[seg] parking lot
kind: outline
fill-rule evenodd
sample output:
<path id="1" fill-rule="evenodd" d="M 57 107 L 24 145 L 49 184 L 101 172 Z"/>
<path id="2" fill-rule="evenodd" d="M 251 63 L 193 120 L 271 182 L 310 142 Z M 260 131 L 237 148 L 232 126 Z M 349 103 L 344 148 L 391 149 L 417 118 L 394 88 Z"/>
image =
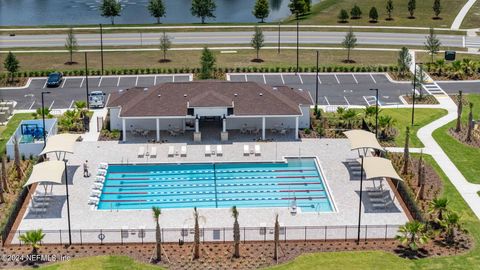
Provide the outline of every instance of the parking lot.
<path id="1" fill-rule="evenodd" d="M 398 97 L 411 91 L 411 87 L 409 83 L 397 83 L 393 82 L 383 73 L 319 73 L 318 79 L 314 73 L 284 73 L 280 74 L 276 73 L 258 73 L 254 74 L 250 73 L 232 73 L 227 75 L 227 80 L 236 81 L 252 81 L 275 86 L 286 85 L 292 87 L 310 91 L 313 99 L 315 100 L 316 78 L 319 84 L 318 101 L 318 105 L 359 105 L 361 106 L 374 105 L 376 101 L 375 92 L 368 89 L 379 89 L 379 103 L 382 105 L 388 105 L 403 104 Z"/>

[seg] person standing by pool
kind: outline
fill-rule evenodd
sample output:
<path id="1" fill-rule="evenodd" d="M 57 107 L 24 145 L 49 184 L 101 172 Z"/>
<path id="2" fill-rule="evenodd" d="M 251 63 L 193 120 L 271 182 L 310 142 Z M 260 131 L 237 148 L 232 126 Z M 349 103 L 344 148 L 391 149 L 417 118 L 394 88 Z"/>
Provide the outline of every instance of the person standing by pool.
<path id="1" fill-rule="evenodd" d="M 89 177 L 90 175 L 88 169 L 88 160 L 86 160 L 83 165 L 83 176 L 85 177 Z"/>

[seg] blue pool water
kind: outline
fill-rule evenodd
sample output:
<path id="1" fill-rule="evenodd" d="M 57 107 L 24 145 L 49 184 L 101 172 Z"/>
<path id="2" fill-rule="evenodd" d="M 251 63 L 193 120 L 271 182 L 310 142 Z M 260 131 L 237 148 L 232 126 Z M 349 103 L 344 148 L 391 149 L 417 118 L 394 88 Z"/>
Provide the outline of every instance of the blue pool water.
<path id="1" fill-rule="evenodd" d="M 154 205 L 164 209 L 173 208 L 229 208 L 235 205 L 240 208 L 279 207 L 288 207 L 295 203 L 302 212 L 329 212 L 333 211 L 327 189 L 317 168 L 315 158 L 298 158 L 279 163 L 228 163 L 176 164 L 134 165 L 109 165 L 99 204 L 97 209 L 150 209 Z"/>

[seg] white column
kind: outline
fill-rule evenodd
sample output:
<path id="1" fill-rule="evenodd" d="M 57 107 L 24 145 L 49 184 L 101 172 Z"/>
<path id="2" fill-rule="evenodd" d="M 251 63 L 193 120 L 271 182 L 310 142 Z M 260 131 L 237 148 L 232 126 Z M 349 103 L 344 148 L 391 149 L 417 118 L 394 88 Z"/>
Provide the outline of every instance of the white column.
<path id="1" fill-rule="evenodd" d="M 265 140 L 266 122 L 266 118 L 264 117 L 262 117 L 262 140 Z"/>
<path id="2" fill-rule="evenodd" d="M 156 140 L 159 141 L 160 141 L 160 120 L 158 117 L 156 120 Z"/>
<path id="3" fill-rule="evenodd" d="M 295 135 L 295 139 L 299 140 L 297 139 L 299 139 L 298 133 L 299 131 L 298 132 L 299 128 L 299 117 L 296 117 L 295 120 L 295 131 L 294 129 Z"/>
<path id="4" fill-rule="evenodd" d="M 199 120 L 197 117 L 195 120 L 195 132 L 198 133 L 199 131 Z"/>
<path id="5" fill-rule="evenodd" d="M 221 132 L 226 132 L 226 118 L 223 118 L 222 121 L 223 127 L 223 131 Z"/>
<path id="6" fill-rule="evenodd" d="M 124 118 L 122 118 L 122 124 L 123 138 L 123 142 L 127 141 L 126 140 L 126 136 L 127 132 L 126 127 L 126 119 Z"/>

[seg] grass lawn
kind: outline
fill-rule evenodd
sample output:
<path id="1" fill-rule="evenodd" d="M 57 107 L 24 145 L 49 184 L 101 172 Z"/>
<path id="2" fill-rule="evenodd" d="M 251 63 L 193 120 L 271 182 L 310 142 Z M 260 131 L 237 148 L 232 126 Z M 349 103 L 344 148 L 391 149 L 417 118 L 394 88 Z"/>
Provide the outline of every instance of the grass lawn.
<path id="1" fill-rule="evenodd" d="M 5 151 L 6 144 L 22 120 L 26 120 L 33 119 L 32 115 L 29 113 L 20 113 L 22 114 L 17 114 L 13 115 L 6 126 L 0 126 L 0 153 L 4 153 Z"/>
<path id="2" fill-rule="evenodd" d="M 457 50 L 456 60 L 470 59 L 476 61 L 480 61 L 480 55 L 478 54 L 471 54 L 459 52 Z M 419 62 L 428 63 L 432 62 L 431 61 L 431 55 L 425 52 L 416 52 L 416 58 L 417 58 Z M 434 61 L 441 59 L 444 59 L 444 53 L 438 53 L 438 54 L 434 56 Z M 449 63 L 450 62 L 445 63 L 448 65 Z M 443 48 L 441 49 L 445 49 L 447 48 Z"/>
<path id="3" fill-rule="evenodd" d="M 400 133 L 395 137 L 395 142 L 398 147 L 403 147 L 405 143 L 405 135 L 406 127 L 410 125 L 410 147 L 423 147 L 423 145 L 420 141 L 416 135 L 418 129 L 443 116 L 447 114 L 447 111 L 442 109 L 427 109 L 423 108 L 415 109 L 415 117 L 414 121 L 415 123 L 413 127 L 411 127 L 411 109 L 407 108 L 403 108 L 399 109 L 382 109 L 380 114 L 390 115 L 395 121 L 394 126 L 398 129 Z"/>
<path id="4" fill-rule="evenodd" d="M 54 264 L 49 266 L 39 267 L 39 269 L 46 270 L 85 270 L 109 269 L 116 270 L 134 270 L 138 269 L 147 270 L 153 269 L 160 270 L 165 269 L 157 266 L 139 263 L 128 257 L 124 256 L 97 256 L 95 257 L 90 257 L 72 260 Z"/>
<path id="5" fill-rule="evenodd" d="M 359 25 L 382 26 L 417 26 L 428 27 L 449 28 L 451 24 L 463 5 L 468 1 L 466 0 L 445 0 L 441 1 L 442 7 L 441 20 L 433 20 L 434 13 L 432 9 L 433 1 L 416 1 L 415 19 L 408 19 L 409 14 L 407 7 L 408 0 L 394 0 L 394 9 L 392 17 L 395 19 L 391 21 L 386 21 L 387 15 L 385 8 L 386 4 L 386 0 L 323 0 L 312 8 L 312 13 L 306 17 L 302 23 L 309 24 L 321 24 L 332 25 L 339 24 L 337 17 L 341 9 L 345 9 L 349 13 L 355 3 L 361 8 L 362 14 L 362 18 L 354 20 L 350 20 L 343 25 Z M 368 15 L 371 7 L 376 7 L 379 15 L 379 19 L 377 23 L 370 23 Z"/>
<path id="6" fill-rule="evenodd" d="M 163 57 L 161 51 L 151 52 L 143 52 L 108 52 L 104 53 L 104 57 L 105 69 L 134 68 L 172 68 L 199 67 L 201 51 L 172 51 L 167 53 L 167 57 L 173 61 L 169 63 L 161 63 L 157 62 Z M 260 57 L 266 62 L 260 63 L 254 63 L 250 61 L 255 57 L 255 50 L 240 50 L 236 53 L 220 53 L 220 51 L 214 51 L 217 58 L 217 67 L 288 67 L 295 66 L 296 58 L 296 50 L 282 50 L 280 54 L 277 54 L 277 50 L 269 50 L 265 49 L 260 51 Z M 46 53 L 42 54 L 28 53 L 17 54 L 18 61 L 20 61 L 21 71 L 53 69 L 59 70 L 84 69 L 83 54 L 78 53 L 74 55 L 74 60 L 79 62 L 75 65 L 67 65 L 63 64 L 69 59 L 68 53 Z M 352 58 L 358 63 L 354 65 L 396 65 L 398 52 L 383 51 L 379 52 L 373 51 L 352 51 Z M 347 65 L 341 62 L 346 58 L 347 52 L 342 50 L 324 50 L 320 52 L 322 66 L 329 65 Z M 300 66 L 315 66 L 315 50 L 300 50 Z M 101 68 L 100 53 L 89 53 L 88 63 L 90 68 L 97 69 Z"/>
<path id="7" fill-rule="evenodd" d="M 454 127 L 457 121 L 452 121 L 452 122 L 434 132 L 433 136 L 455 165 L 469 182 L 480 184 L 480 167 L 478 163 L 480 159 L 480 149 L 468 146 L 465 145 L 459 142 L 448 134 L 448 129 Z M 467 95 L 469 101 L 474 102 L 474 119 L 479 119 L 480 115 L 480 95 L 478 94 Z M 465 124 L 468 117 L 468 106 L 464 106 L 462 117 Z"/>

